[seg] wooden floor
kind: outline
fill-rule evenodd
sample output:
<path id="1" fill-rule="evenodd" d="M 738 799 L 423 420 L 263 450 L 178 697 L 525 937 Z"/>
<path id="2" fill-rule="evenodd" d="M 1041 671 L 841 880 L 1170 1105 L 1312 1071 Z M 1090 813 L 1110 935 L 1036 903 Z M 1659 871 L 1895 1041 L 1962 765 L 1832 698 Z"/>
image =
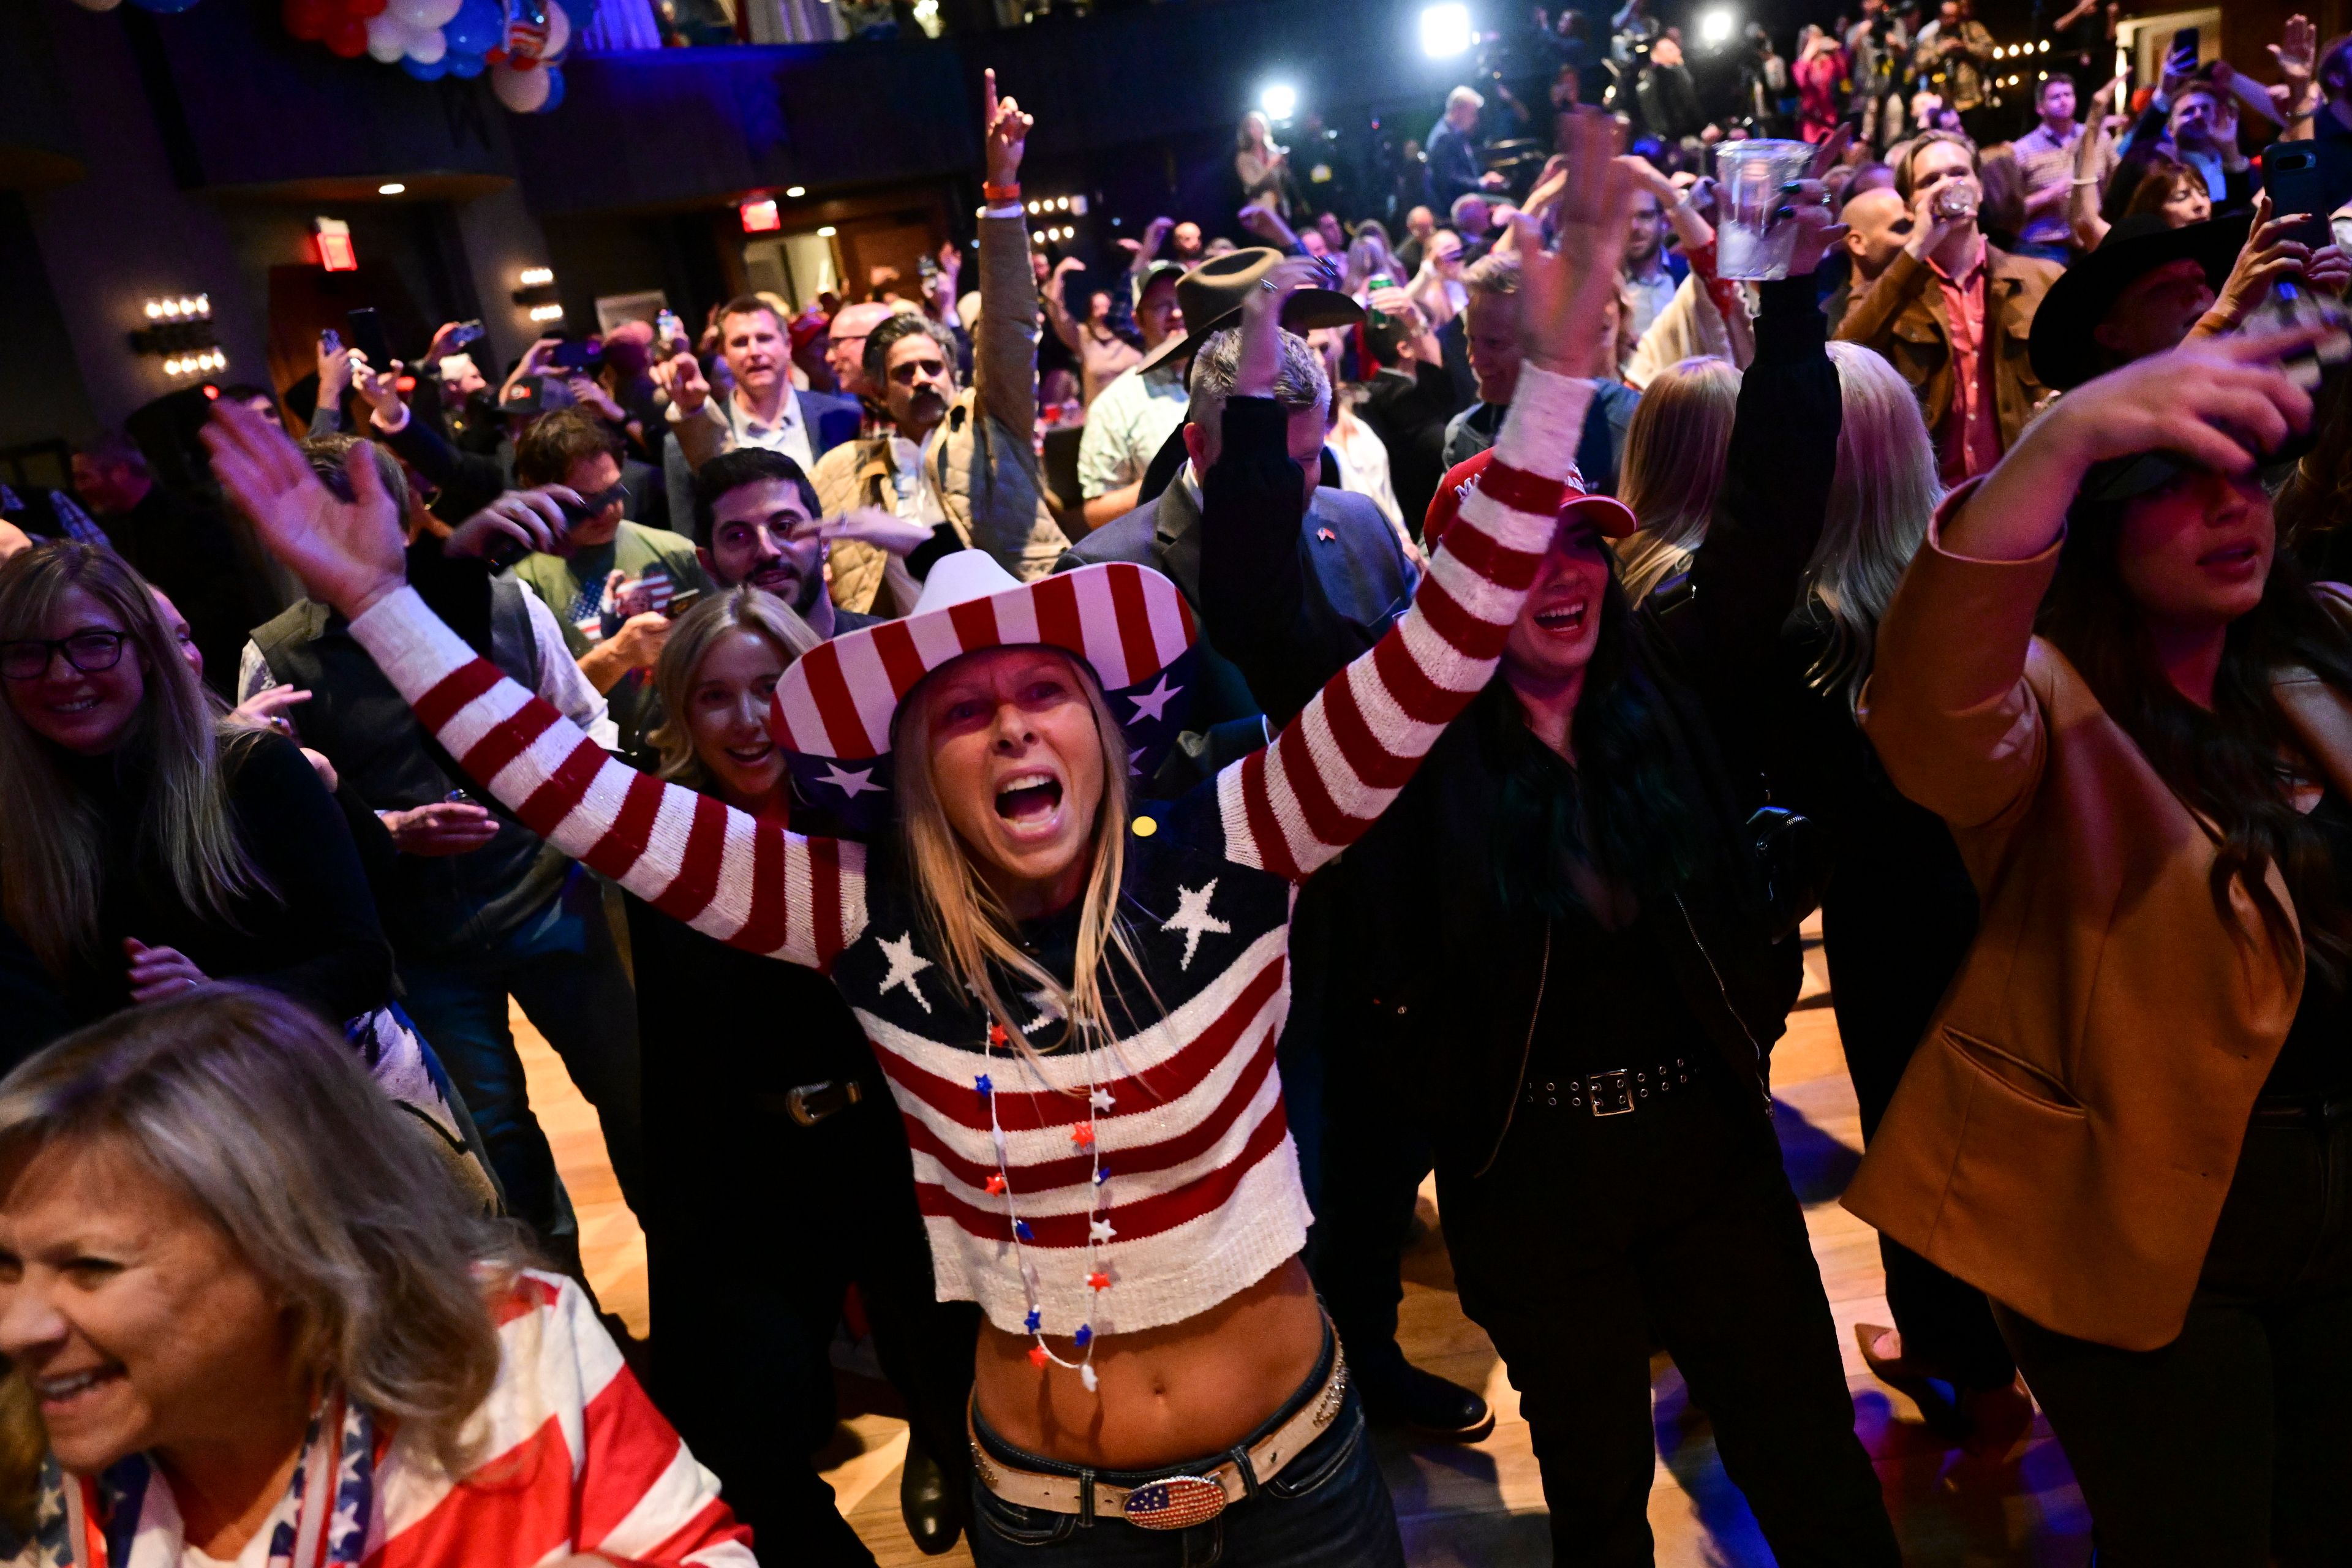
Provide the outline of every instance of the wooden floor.
<path id="1" fill-rule="evenodd" d="M 1914 1404 L 1864 1373 L 1852 1341 L 1852 1323 L 1888 1321 L 1874 1234 L 1835 1203 L 1860 1154 L 1858 1114 L 1843 1066 L 1817 943 L 1809 950 L 1806 992 L 1773 1058 L 1778 1128 L 1845 1351 L 1858 1430 L 1877 1468 L 1908 1563 L 1962 1568 L 2080 1568 L 2089 1558 L 2088 1522 L 2062 1453 L 2041 1421 L 2018 1464 L 1990 1468 L 1951 1452 L 1922 1425 Z M 1543 1492 L 1515 1392 L 1487 1338 L 1459 1311 L 1429 1189 L 1421 1201 L 1429 1233 L 1406 1258 L 1401 1344 L 1417 1364 L 1484 1392 L 1499 1415 L 1496 1433 L 1477 1447 L 1413 1446 L 1383 1435 L 1380 1449 L 1414 1568 L 1515 1568 L 1550 1563 Z M 1740 1496 L 1720 1468 L 1704 1415 L 1692 1408 L 1672 1363 L 1661 1356 L 1653 1371 L 1658 1462 L 1650 1510 L 1662 1566 L 1748 1568 L 1774 1562 Z M 518 1012 L 531 1095 L 581 1217 L 583 1258 L 602 1300 L 641 1334 L 648 1331 L 644 1241 L 607 1169 L 595 1118 Z M 898 1519 L 897 1477 L 905 1445 L 905 1424 L 885 1414 L 850 1415 L 829 1453 L 828 1477 L 845 1512 L 884 1565 L 970 1563 L 966 1552 L 927 1560 L 915 1552 Z"/>

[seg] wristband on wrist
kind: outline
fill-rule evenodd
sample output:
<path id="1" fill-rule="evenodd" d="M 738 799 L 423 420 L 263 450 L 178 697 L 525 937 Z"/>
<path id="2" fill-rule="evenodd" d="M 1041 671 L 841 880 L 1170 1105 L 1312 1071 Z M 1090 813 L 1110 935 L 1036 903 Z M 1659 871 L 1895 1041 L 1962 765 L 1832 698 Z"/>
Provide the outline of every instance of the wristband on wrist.
<path id="1" fill-rule="evenodd" d="M 990 182 L 984 182 L 982 187 L 983 199 L 989 205 L 1001 205 L 1019 203 L 1021 199 L 1021 186 L 1017 182 L 1008 184 L 999 184 Z"/>

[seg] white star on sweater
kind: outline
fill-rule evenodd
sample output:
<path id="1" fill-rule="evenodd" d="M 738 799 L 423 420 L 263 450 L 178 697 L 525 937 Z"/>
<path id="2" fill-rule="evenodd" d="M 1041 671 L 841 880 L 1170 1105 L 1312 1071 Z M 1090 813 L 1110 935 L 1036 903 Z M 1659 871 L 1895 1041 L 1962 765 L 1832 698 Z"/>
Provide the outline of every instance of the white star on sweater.
<path id="1" fill-rule="evenodd" d="M 1231 933 L 1230 923 L 1213 916 L 1209 908 L 1220 879 L 1213 879 L 1200 889 L 1179 888 L 1180 910 L 1160 927 L 1161 931 L 1181 931 L 1186 935 L 1186 946 L 1180 968 L 1186 970 L 1195 955 L 1200 939 L 1204 932 Z"/>
<path id="2" fill-rule="evenodd" d="M 1097 1087 L 1091 1090 L 1089 1098 L 1092 1108 L 1098 1111 L 1107 1111 L 1112 1109 L 1115 1098 L 1108 1088 Z"/>
<path id="3" fill-rule="evenodd" d="M 1024 1035 L 1033 1033 L 1045 1025 L 1060 1020 L 1066 1016 L 1051 990 L 1039 990 L 1022 994 L 1025 1000 L 1038 1009 L 1038 1016 L 1022 1029 Z"/>
<path id="4" fill-rule="evenodd" d="M 882 787 L 872 784 L 873 768 L 846 772 L 835 763 L 828 763 L 826 776 L 818 782 L 837 787 L 853 799 L 864 793 L 882 793 Z"/>
<path id="5" fill-rule="evenodd" d="M 1141 696 L 1131 696 L 1128 699 L 1136 708 L 1136 718 L 1149 717 L 1155 721 L 1164 721 L 1164 710 L 1168 703 L 1185 689 L 1179 687 L 1171 687 L 1163 671 L 1152 690 Z"/>
<path id="6" fill-rule="evenodd" d="M 877 995 L 886 995 L 891 989 L 903 985 L 928 1014 L 933 1009 L 916 982 L 919 973 L 932 966 L 931 963 L 914 953 L 910 931 L 895 941 L 881 941 L 878 944 L 889 960 L 888 972 Z"/>
<path id="7" fill-rule="evenodd" d="M 1103 1243 L 1112 1239 L 1115 1233 L 1112 1224 L 1107 1219 L 1095 1219 L 1090 1222 L 1090 1240 L 1097 1243 Z"/>

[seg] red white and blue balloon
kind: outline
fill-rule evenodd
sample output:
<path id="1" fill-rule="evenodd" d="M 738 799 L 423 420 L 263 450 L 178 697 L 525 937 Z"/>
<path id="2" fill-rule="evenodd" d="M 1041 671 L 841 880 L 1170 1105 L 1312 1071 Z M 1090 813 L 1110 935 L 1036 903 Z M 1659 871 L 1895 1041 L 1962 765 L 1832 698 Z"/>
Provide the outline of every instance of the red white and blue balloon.
<path id="1" fill-rule="evenodd" d="M 490 75 L 493 90 L 504 105 L 517 113 L 551 112 L 565 94 L 559 63 L 572 41 L 575 19 L 559 0 L 280 0 L 283 23 L 293 37 L 321 44 L 342 58 L 368 58 L 398 67 L 420 80 Z M 132 4 L 152 13 L 169 14 L 190 10 L 199 0 L 132 0 Z M 77 0 L 85 8 L 100 13 L 116 8 L 122 0 Z M 593 11 L 595 0 L 572 0 L 583 23 Z"/>

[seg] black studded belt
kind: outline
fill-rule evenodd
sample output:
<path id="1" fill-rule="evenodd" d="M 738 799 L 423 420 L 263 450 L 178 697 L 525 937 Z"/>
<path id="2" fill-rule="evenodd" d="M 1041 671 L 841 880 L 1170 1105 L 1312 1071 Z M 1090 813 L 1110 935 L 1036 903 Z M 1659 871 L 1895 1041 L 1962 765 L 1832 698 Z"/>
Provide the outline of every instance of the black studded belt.
<path id="1" fill-rule="evenodd" d="M 1630 1114 L 1666 1098 L 1687 1090 L 1698 1075 L 1698 1063 L 1693 1059 L 1678 1058 L 1654 1067 L 1621 1068 L 1575 1078 L 1529 1079 L 1524 1085 L 1523 1104 L 1538 1110 L 1560 1109 L 1602 1118 Z"/>

